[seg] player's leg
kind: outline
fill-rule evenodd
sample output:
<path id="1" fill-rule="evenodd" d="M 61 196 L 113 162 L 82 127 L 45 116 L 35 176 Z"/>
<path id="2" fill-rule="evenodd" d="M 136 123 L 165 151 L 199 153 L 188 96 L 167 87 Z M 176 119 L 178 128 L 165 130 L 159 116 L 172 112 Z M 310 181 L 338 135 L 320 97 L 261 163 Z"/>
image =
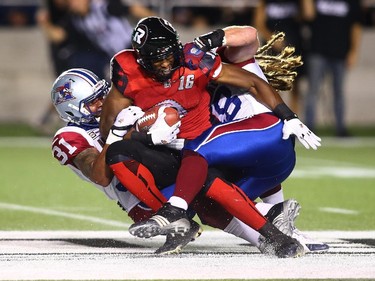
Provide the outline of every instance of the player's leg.
<path id="1" fill-rule="evenodd" d="M 257 230 L 271 241 L 274 242 L 275 247 L 278 247 L 278 256 L 294 256 L 302 254 L 301 247 L 298 242 L 282 233 L 265 219 L 256 209 L 251 201 L 236 186 L 227 184 L 219 179 L 215 179 L 209 189 L 206 195 L 213 198 L 221 204 L 227 210 L 250 226 Z M 188 220 L 183 217 L 186 206 L 176 207 L 176 204 L 172 205 L 166 204 L 151 219 L 144 223 L 136 224 L 131 227 L 135 233 L 139 233 L 143 236 L 147 235 L 149 237 L 165 233 L 175 232 L 173 233 L 188 231 L 188 226 L 182 222 Z M 186 181 L 190 183 L 186 187 L 193 185 L 197 186 L 199 182 L 200 171 L 208 168 L 200 165 L 199 161 L 191 161 L 196 164 L 192 168 L 190 173 L 184 173 L 185 177 L 190 176 Z M 211 132 L 217 130 L 219 135 L 221 130 L 224 126 L 220 125 L 213 130 L 210 130 L 201 136 L 199 142 L 215 142 L 215 140 L 209 139 L 212 135 Z M 268 127 L 275 124 L 280 123 L 278 119 L 274 117 L 266 120 L 261 125 Z M 236 152 L 241 157 L 240 161 L 245 161 L 246 156 L 248 160 L 248 154 L 245 155 L 238 150 Z M 242 127 L 235 127 L 239 124 L 231 124 L 233 131 Z M 252 126 L 257 126 L 259 119 L 254 122 L 250 122 Z M 183 204 L 190 201 L 183 198 L 184 194 L 181 195 Z M 218 160 L 225 162 L 228 157 L 222 157 Z M 188 157 L 197 157 L 192 152 Z M 277 140 L 281 139 L 281 133 L 277 136 Z M 212 151 L 212 146 L 207 150 Z M 227 132 L 224 127 L 223 133 Z M 253 130 L 258 131 L 259 127 Z M 237 142 L 231 142 L 232 145 Z M 177 177 L 177 182 L 179 181 L 179 177 Z"/>
<path id="2" fill-rule="evenodd" d="M 193 202 L 193 207 L 203 224 L 205 224 L 215 228 L 221 229 L 226 232 L 232 234 L 249 242 L 253 245 L 259 248 L 260 242 L 259 240 L 260 236 L 259 232 L 250 227 L 229 213 L 219 204 L 215 201 L 207 197 L 201 196 Z M 293 198 L 277 204 L 269 204 L 260 202 L 255 204 L 258 211 L 262 214 L 281 231 L 289 236 L 294 229 L 294 222 L 299 213 L 299 205 Z"/>
<path id="3" fill-rule="evenodd" d="M 176 154 L 165 148 L 152 149 L 136 141 L 125 140 L 113 143 L 108 149 L 106 155 L 106 161 L 112 170 L 114 174 L 123 185 L 123 186 L 154 211 L 157 211 L 166 201 L 165 197 L 161 194 L 159 187 L 165 187 L 174 183 L 179 165 L 179 160 Z"/>
<path id="4" fill-rule="evenodd" d="M 136 196 L 141 201 L 151 208 L 151 214 L 147 206 L 138 205 L 129 212 L 135 223 L 147 220 L 155 213 L 172 194 L 175 186 L 164 187 L 174 183 L 179 165 L 179 152 L 167 149 L 166 147 L 153 147 L 152 149 L 138 142 L 130 141 L 122 141 L 113 144 L 109 147 L 106 157 L 107 162 L 117 178 L 126 189 Z M 168 254 L 180 252 L 182 248 L 199 236 L 202 231 L 201 226 L 189 218 L 189 221 L 192 226 L 183 237 L 177 237 L 167 234 L 165 244 L 155 251 L 158 254 Z"/>
<path id="5" fill-rule="evenodd" d="M 255 207 L 254 203 L 237 187 L 220 179 L 216 178 L 209 187 L 206 196 L 219 203 L 226 211 L 248 226 L 260 233 L 265 239 L 265 244 L 274 251 L 272 253 L 279 257 L 293 257 L 303 255 L 304 252 L 303 247 L 300 243 L 285 234 L 277 228 L 272 222 L 277 223 L 276 216 L 270 217 L 273 215 L 271 211 L 269 220 L 260 213 Z M 234 230 L 232 224 L 228 229 L 234 231 L 241 231 L 241 229 Z M 284 221 L 279 226 L 283 226 Z M 289 229 L 293 226 L 291 225 Z"/>
<path id="6" fill-rule="evenodd" d="M 282 202 L 286 199 L 284 199 L 283 189 L 281 184 L 279 184 L 277 185 L 271 189 L 265 192 L 260 195 L 260 198 L 264 203 L 275 204 Z"/>

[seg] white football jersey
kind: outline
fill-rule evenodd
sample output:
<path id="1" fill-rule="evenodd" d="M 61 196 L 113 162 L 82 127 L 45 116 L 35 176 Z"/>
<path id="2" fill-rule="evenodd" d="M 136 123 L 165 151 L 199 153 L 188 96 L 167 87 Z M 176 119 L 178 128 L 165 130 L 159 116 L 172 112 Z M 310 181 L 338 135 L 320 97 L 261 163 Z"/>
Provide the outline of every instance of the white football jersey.
<path id="1" fill-rule="evenodd" d="M 261 103 L 256 100 L 247 90 L 222 84 L 217 86 L 214 91 L 212 106 L 212 114 L 217 117 L 220 122 L 224 122 L 238 119 L 247 118 L 251 117 L 258 114 L 267 112 L 271 112 L 271 110 Z M 268 82 L 263 72 L 258 64 L 255 60 L 250 60 L 247 64 L 242 67 L 244 69 L 255 74 L 264 80 Z"/>
<path id="2" fill-rule="evenodd" d="M 88 178 L 75 166 L 73 161 L 75 157 L 86 149 L 94 147 L 101 153 L 104 143 L 100 137 L 99 128 L 91 128 L 86 130 L 77 126 L 65 126 L 57 131 L 53 139 L 52 146 L 52 151 L 53 157 L 57 159 L 61 165 L 66 165 L 82 179 L 91 183 L 105 194 L 109 199 L 118 201 L 124 208 L 128 212 L 140 202 L 137 198 L 125 189 L 119 182 L 115 176 L 108 186 L 104 187 L 93 182 Z"/>

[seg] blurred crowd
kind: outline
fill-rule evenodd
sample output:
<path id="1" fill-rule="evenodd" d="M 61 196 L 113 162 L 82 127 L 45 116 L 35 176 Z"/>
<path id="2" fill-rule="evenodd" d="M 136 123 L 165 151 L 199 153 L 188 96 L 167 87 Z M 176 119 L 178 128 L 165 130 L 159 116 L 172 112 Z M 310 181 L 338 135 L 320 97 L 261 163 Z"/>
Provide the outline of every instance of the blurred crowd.
<path id="1" fill-rule="evenodd" d="M 181 7 L 180 6 L 172 8 L 172 17 L 171 22 L 175 24 L 180 24 L 189 27 L 194 27 L 218 25 L 233 25 L 252 24 L 256 7 L 256 6 L 233 7 L 229 6 L 225 7 Z M 26 27 L 35 26 L 37 23 L 35 16 L 40 6 L 31 4 L 21 4 L 17 0 L 15 5 L 12 1 L 5 1 L 3 4 L 0 0 L 0 26 L 21 27 Z M 375 25 L 375 1 L 363 0 L 363 22 L 364 26 L 370 27 Z M 65 1 L 56 1 L 42 0 L 45 6 L 52 5 L 48 2 L 63 2 Z M 143 7 L 157 13 L 157 9 L 153 6 Z M 107 0 L 110 2 L 126 2 L 124 1 L 117 1 Z M 128 1 L 132 3 L 137 1 Z M 258 3 L 263 2 L 259 0 Z M 29 3 L 33 1 L 28 1 Z"/>
<path id="2" fill-rule="evenodd" d="M 294 45 L 296 54 L 302 55 L 304 66 L 300 68 L 289 102 L 294 111 L 304 115 L 308 126 L 315 130 L 315 106 L 319 88 L 313 86 L 316 81 L 322 82 L 323 78 L 319 73 L 330 73 L 332 77 L 333 114 L 335 119 L 335 134 L 341 137 L 350 136 L 345 124 L 344 82 L 345 72 L 357 61 L 360 39 L 360 30 L 352 30 L 352 26 L 360 21 L 361 27 L 372 28 L 375 24 L 375 4 L 370 1 L 346 0 L 259 0 L 255 6 L 235 7 L 177 7 L 172 8 L 171 23 L 191 28 L 199 28 L 222 27 L 232 25 L 251 25 L 257 28 L 262 44 L 270 39 L 273 33 L 283 31 L 286 39 L 272 50 L 276 53 L 286 45 Z M 0 3 L 0 25 L 15 28 L 40 27 L 48 41 L 51 60 L 56 78 L 64 70 L 74 67 L 81 67 L 89 69 L 108 80 L 109 61 L 114 54 L 125 48 L 130 48 L 130 38 L 134 24 L 141 18 L 157 14 L 155 7 L 138 4 L 125 4 L 123 0 L 44 0 L 42 5 L 12 5 L 10 0 L 4 4 Z M 41 118 L 41 128 L 49 123 L 55 113 L 51 106 Z M 340 13 L 345 11 L 343 4 L 350 8 L 347 15 L 338 21 L 336 16 L 327 18 L 325 13 Z M 299 83 L 305 76 L 309 82 L 307 93 L 299 93 L 301 88 Z M 337 26 L 341 32 L 333 32 L 323 27 L 323 24 Z M 331 37 L 335 40 L 340 40 L 341 44 L 328 43 Z M 315 38 L 325 36 L 327 42 L 321 44 L 322 40 Z"/>

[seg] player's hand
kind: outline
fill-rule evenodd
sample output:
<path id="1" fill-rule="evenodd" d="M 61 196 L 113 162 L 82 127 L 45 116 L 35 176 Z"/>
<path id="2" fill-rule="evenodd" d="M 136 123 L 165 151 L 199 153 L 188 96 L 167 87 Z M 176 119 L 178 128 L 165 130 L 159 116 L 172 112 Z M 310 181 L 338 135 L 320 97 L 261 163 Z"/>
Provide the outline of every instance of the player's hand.
<path id="1" fill-rule="evenodd" d="M 155 145 L 164 145 L 170 143 L 177 138 L 177 135 L 180 131 L 179 127 L 181 126 L 181 121 L 179 121 L 175 124 L 171 126 L 168 125 L 165 120 L 166 113 L 164 111 L 165 106 L 161 106 L 158 111 L 158 117 L 147 133 L 151 136 L 152 143 Z"/>
<path id="2" fill-rule="evenodd" d="M 206 52 L 214 48 L 223 46 L 226 42 L 225 38 L 225 34 L 224 30 L 220 29 L 216 30 L 208 33 L 195 38 L 194 40 L 194 44 L 201 50 L 205 52 Z"/>
<path id="3" fill-rule="evenodd" d="M 172 149 L 178 150 L 182 150 L 185 144 L 185 139 L 178 138 L 174 140 L 167 144 L 165 145 L 168 147 Z"/>
<path id="4" fill-rule="evenodd" d="M 116 141 L 122 140 L 124 136 L 137 120 L 144 115 L 144 113 L 141 108 L 140 108 L 136 106 L 130 106 L 120 111 L 120 112 L 117 116 L 115 121 L 110 130 L 106 142 L 108 144 L 110 144 Z"/>
<path id="5" fill-rule="evenodd" d="M 306 149 L 313 148 L 315 151 L 320 145 L 321 147 L 321 140 L 322 139 L 317 136 L 305 125 L 298 118 L 294 118 L 289 120 L 284 120 L 283 133 L 283 139 L 288 139 L 291 135 L 295 135 L 298 139 L 304 146 Z"/>

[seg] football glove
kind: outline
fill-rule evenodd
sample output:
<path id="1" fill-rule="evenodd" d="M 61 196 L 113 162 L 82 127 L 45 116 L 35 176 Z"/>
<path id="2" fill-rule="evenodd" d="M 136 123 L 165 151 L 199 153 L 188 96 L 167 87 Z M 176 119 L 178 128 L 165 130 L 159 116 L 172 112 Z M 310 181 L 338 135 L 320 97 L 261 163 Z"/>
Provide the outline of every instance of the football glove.
<path id="1" fill-rule="evenodd" d="M 161 106 L 158 111 L 158 117 L 147 133 L 147 134 L 151 136 L 151 140 L 154 145 L 164 145 L 170 143 L 177 138 L 177 135 L 180 131 L 179 126 L 180 128 L 181 122 L 182 121 L 179 121 L 175 124 L 171 126 L 168 125 L 165 120 L 166 113 L 164 112 L 165 106 Z"/>
<path id="2" fill-rule="evenodd" d="M 226 42 L 225 38 L 225 34 L 224 30 L 220 29 L 216 30 L 208 33 L 195 38 L 194 43 L 198 48 L 204 52 L 206 52 L 214 48 L 223 46 Z"/>
<path id="3" fill-rule="evenodd" d="M 136 106 L 130 106 L 120 111 L 120 112 L 117 116 L 115 121 L 110 130 L 106 142 L 108 144 L 110 144 L 116 141 L 122 140 L 125 135 L 138 119 L 144 115 L 144 113 L 142 109 Z"/>
<path id="4" fill-rule="evenodd" d="M 315 151 L 320 145 L 321 147 L 321 140 L 322 139 L 317 136 L 305 125 L 298 118 L 294 118 L 289 120 L 284 120 L 283 133 L 283 138 L 284 140 L 288 139 L 291 135 L 295 135 L 302 144 L 306 149 L 313 148 Z"/>

